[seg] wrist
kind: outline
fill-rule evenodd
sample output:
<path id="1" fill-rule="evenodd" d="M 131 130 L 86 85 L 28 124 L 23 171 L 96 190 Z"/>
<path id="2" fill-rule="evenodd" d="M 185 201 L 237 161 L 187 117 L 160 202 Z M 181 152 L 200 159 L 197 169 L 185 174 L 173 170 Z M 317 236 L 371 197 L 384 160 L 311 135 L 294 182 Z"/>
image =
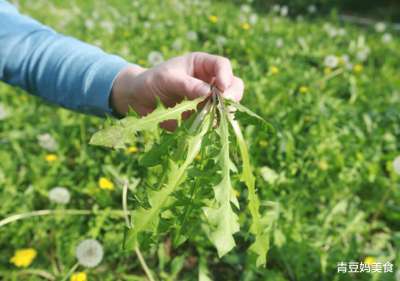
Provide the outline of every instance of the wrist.
<path id="1" fill-rule="evenodd" d="M 131 105 L 132 100 L 131 98 L 132 94 L 131 92 L 133 87 L 132 86 L 136 77 L 146 70 L 138 65 L 129 65 L 129 66 L 121 70 L 118 74 L 114 81 L 110 97 L 110 106 L 112 109 L 115 116 L 119 117 L 123 117 L 128 111 L 132 104 Z"/>

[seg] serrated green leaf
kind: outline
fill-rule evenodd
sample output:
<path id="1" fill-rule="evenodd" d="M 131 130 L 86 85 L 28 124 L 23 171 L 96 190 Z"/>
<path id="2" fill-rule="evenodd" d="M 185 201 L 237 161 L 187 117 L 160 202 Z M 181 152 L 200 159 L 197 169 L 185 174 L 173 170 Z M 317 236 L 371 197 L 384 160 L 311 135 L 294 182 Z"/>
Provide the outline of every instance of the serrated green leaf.
<path id="1" fill-rule="evenodd" d="M 141 118 L 130 116 L 118 121 L 115 125 L 96 132 L 92 137 L 89 144 L 117 148 L 123 148 L 125 145 L 133 142 L 138 131 L 147 130 L 153 130 L 157 128 L 160 123 L 169 120 L 177 120 L 180 122 L 183 112 L 192 110 L 196 110 L 198 104 L 204 100 L 204 98 L 200 98 L 193 100 L 185 100 L 182 102 L 171 108 L 166 108 L 160 105 L 151 113 Z"/>
<path id="2" fill-rule="evenodd" d="M 212 206 L 203 208 L 206 217 L 210 225 L 206 227 L 209 238 L 217 249 L 219 257 L 221 257 L 227 253 L 236 245 L 233 236 L 239 229 L 238 217 L 231 207 L 231 202 L 235 204 L 238 208 L 238 202 L 233 190 L 230 177 L 231 163 L 229 155 L 229 132 L 227 122 L 226 111 L 219 106 L 220 120 L 220 125 L 218 129 L 218 132 L 220 136 L 222 148 L 218 161 L 222 172 L 222 179 L 219 184 L 213 188 L 215 197 Z"/>
<path id="3" fill-rule="evenodd" d="M 174 141 L 175 139 L 175 135 L 169 134 L 164 134 L 159 143 L 154 143 L 150 150 L 145 153 L 139 160 L 139 164 L 146 167 L 151 167 L 156 165 L 160 163 L 163 157 L 163 156 L 167 154 L 169 148 Z"/>
<path id="4" fill-rule="evenodd" d="M 175 200 L 171 195 L 185 179 L 187 170 L 200 150 L 201 148 L 202 140 L 208 129 L 210 121 L 210 116 L 206 115 L 203 121 L 200 125 L 200 129 L 193 135 L 188 136 L 185 141 L 187 149 L 185 161 L 180 165 L 172 160 L 169 160 L 168 177 L 166 184 L 159 190 L 152 191 L 148 192 L 148 199 L 151 206 L 149 209 L 140 208 L 134 211 L 132 217 L 132 223 L 133 227 L 129 235 L 128 243 L 130 243 L 136 246 L 138 234 L 142 232 L 150 232 L 154 233 L 159 223 L 160 214 L 164 208 L 170 205 Z"/>
<path id="5" fill-rule="evenodd" d="M 245 113 L 250 116 L 259 120 L 266 124 L 268 123 L 261 117 L 257 114 L 252 111 L 248 108 L 241 104 L 235 101 L 231 100 L 226 100 L 227 104 L 233 107 L 241 112 Z"/>
<path id="6" fill-rule="evenodd" d="M 262 219 L 259 212 L 260 204 L 255 187 L 255 178 L 253 174 L 248 151 L 247 146 L 240 128 L 239 122 L 235 120 L 233 115 L 229 115 L 229 120 L 235 134 L 241 155 L 242 161 L 242 171 L 241 180 L 244 182 L 248 189 L 248 206 L 252 218 L 252 222 L 250 230 L 255 237 L 254 243 L 250 246 L 250 250 L 257 254 L 256 266 L 266 265 L 266 258 L 270 243 L 269 231 L 267 231 L 265 223 Z"/>

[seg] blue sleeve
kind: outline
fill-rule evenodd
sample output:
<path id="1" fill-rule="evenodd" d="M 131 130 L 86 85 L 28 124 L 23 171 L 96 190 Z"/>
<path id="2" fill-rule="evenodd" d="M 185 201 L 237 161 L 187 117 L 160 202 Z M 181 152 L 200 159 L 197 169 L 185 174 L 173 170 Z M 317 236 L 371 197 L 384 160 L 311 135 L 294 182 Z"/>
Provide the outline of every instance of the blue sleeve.
<path id="1" fill-rule="evenodd" d="M 100 116 L 112 113 L 109 103 L 109 98 L 114 79 L 123 68 L 130 64 L 118 56 L 107 54 L 98 48 L 69 37 L 61 35 L 49 28 L 28 17 L 19 14 L 15 7 L 4 0 L 0 0 L 0 80 L 22 88 L 33 94 L 41 97 L 48 101 L 70 109 Z"/>

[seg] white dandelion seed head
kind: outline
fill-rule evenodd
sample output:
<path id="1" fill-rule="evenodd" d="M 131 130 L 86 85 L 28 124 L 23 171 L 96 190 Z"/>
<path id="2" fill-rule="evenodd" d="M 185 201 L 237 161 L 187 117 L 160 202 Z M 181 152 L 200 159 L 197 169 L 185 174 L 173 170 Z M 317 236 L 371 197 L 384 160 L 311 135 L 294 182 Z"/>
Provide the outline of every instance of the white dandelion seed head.
<path id="1" fill-rule="evenodd" d="M 340 59 L 343 63 L 345 66 L 347 70 L 352 70 L 353 68 L 353 64 L 351 63 L 349 55 L 345 54 L 343 55 L 342 55 Z"/>
<path id="2" fill-rule="evenodd" d="M 177 39 L 173 42 L 171 47 L 173 47 L 171 48 L 177 51 L 181 50 L 183 45 L 182 39 L 179 38 Z"/>
<path id="3" fill-rule="evenodd" d="M 79 244 L 76 249 L 76 257 L 78 260 L 79 264 L 80 264 L 85 267 L 90 268 L 97 267 L 95 266 L 99 265 L 103 258 L 104 253 L 102 245 L 96 240 L 94 239 L 86 239 L 79 243 Z"/>
<path id="4" fill-rule="evenodd" d="M 337 30 L 337 35 L 340 36 L 345 36 L 347 33 L 345 29 L 343 28 L 341 28 Z"/>
<path id="5" fill-rule="evenodd" d="M 334 55 L 330 55 L 326 56 L 324 60 L 324 64 L 326 67 L 333 68 L 337 67 L 339 63 L 339 59 Z"/>
<path id="6" fill-rule="evenodd" d="M 368 47 L 364 47 L 364 48 L 359 49 L 356 55 L 357 60 L 360 60 L 358 61 L 363 62 L 367 60 L 368 56 L 370 51 Z"/>
<path id="7" fill-rule="evenodd" d="M 393 168 L 396 173 L 396 174 L 400 175 L 400 155 L 396 157 L 393 161 Z"/>
<path id="8" fill-rule="evenodd" d="M 227 41 L 226 37 L 222 36 L 221 37 L 220 35 L 216 37 L 216 44 L 220 47 L 224 46 L 227 42 Z"/>
<path id="9" fill-rule="evenodd" d="M 278 38 L 275 43 L 277 48 L 282 48 L 284 44 L 284 42 L 282 38 Z"/>
<path id="10" fill-rule="evenodd" d="M 194 31 L 188 31 L 186 35 L 186 36 L 189 41 L 196 41 L 198 38 L 198 36 L 196 32 Z"/>
<path id="11" fill-rule="evenodd" d="M 240 10 L 244 13 L 250 13 L 251 11 L 251 6 L 246 4 L 242 4 L 244 5 L 241 5 Z"/>
<path id="12" fill-rule="evenodd" d="M 249 18 L 249 22 L 251 25 L 255 25 L 257 23 L 258 19 L 258 18 L 257 14 L 254 13 L 250 15 Z"/>
<path id="13" fill-rule="evenodd" d="M 48 133 L 44 133 L 37 136 L 37 140 L 40 147 L 49 151 L 52 152 L 56 151 L 58 148 L 58 144 L 56 140 L 49 134 Z"/>
<path id="14" fill-rule="evenodd" d="M 331 28 L 332 28 L 332 25 L 329 23 L 324 23 L 323 28 L 326 32 L 327 31 Z"/>
<path id="15" fill-rule="evenodd" d="M 156 14 L 153 12 L 149 14 L 148 17 L 150 20 L 154 20 L 156 18 Z M 182 5 L 184 4 L 180 3 L 178 3 Z"/>
<path id="16" fill-rule="evenodd" d="M 122 56 L 125 57 L 129 56 L 130 55 L 130 51 L 128 47 L 129 46 L 124 45 L 121 49 L 121 51 L 120 51 Z"/>
<path id="17" fill-rule="evenodd" d="M 102 28 L 109 33 L 113 33 L 114 31 L 114 26 L 113 22 L 107 20 L 103 20 L 100 24 L 101 28 Z"/>
<path id="18" fill-rule="evenodd" d="M 284 5 L 285 6 L 282 6 L 280 10 L 280 14 L 282 17 L 286 17 L 288 15 L 289 11 L 289 10 L 288 6 Z"/>
<path id="19" fill-rule="evenodd" d="M 148 61 L 150 64 L 150 65 L 154 66 L 162 63 L 164 60 L 162 53 L 161 53 L 157 51 L 153 51 L 148 54 Z"/>
<path id="20" fill-rule="evenodd" d="M 272 11 L 276 13 L 280 12 L 281 9 L 280 5 L 276 4 L 272 6 Z"/>
<path id="21" fill-rule="evenodd" d="M 185 10 L 185 6 L 184 3 L 176 1 L 174 4 L 174 9 L 179 12 L 183 12 Z"/>
<path id="22" fill-rule="evenodd" d="M 93 20 L 91 19 L 86 19 L 84 24 L 85 26 L 88 30 L 92 30 L 95 26 L 95 24 Z"/>
<path id="23" fill-rule="evenodd" d="M 344 64 L 348 64 L 350 61 L 349 55 L 345 54 L 341 56 L 341 60 L 342 60 Z"/>
<path id="24" fill-rule="evenodd" d="M 9 112 L 8 111 L 5 107 L 4 105 L 0 104 L 0 120 L 4 120 L 5 119 L 9 116 Z"/>
<path id="25" fill-rule="evenodd" d="M 326 30 L 329 36 L 333 38 L 334 37 L 338 36 L 339 33 L 337 29 L 333 27 L 330 27 L 330 28 Z"/>
<path id="26" fill-rule="evenodd" d="M 346 65 L 346 69 L 350 71 L 353 69 L 354 65 L 350 62 L 347 64 Z"/>
<path id="27" fill-rule="evenodd" d="M 390 33 L 386 33 L 384 34 L 383 34 L 382 38 L 382 42 L 385 44 L 387 44 L 391 42 L 392 40 L 393 39 L 391 34 Z"/>
<path id="28" fill-rule="evenodd" d="M 308 13 L 312 14 L 316 13 L 317 9 L 317 8 L 316 6 L 312 4 L 313 5 L 309 5 L 307 8 Z"/>
<path id="29" fill-rule="evenodd" d="M 49 191 L 48 196 L 50 200 L 51 201 L 58 204 L 68 204 L 70 200 L 70 192 L 64 187 L 54 187 Z"/>
<path id="30" fill-rule="evenodd" d="M 143 27 L 146 29 L 150 29 L 151 27 L 151 23 L 147 21 L 146 20 L 143 24 Z"/>
<path id="31" fill-rule="evenodd" d="M 165 23 L 166 26 L 171 27 L 175 24 L 174 23 L 172 20 L 166 20 Z"/>
<path id="32" fill-rule="evenodd" d="M 378 32 L 384 32 L 386 29 L 386 24 L 382 22 L 379 22 L 375 24 L 375 30 Z"/>

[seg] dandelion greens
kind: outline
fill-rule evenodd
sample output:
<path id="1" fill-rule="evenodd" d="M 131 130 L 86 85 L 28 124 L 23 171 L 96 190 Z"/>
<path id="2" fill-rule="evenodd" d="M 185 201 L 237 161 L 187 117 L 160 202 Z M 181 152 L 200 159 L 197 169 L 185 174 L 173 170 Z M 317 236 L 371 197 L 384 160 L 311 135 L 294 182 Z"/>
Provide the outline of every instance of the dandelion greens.
<path id="1" fill-rule="evenodd" d="M 169 231 L 175 235 L 174 240 L 178 246 L 193 234 L 193 228 L 200 227 L 216 249 L 220 258 L 235 248 L 235 235 L 240 229 L 238 213 L 247 211 L 240 208 L 236 190 L 233 186 L 232 176 L 237 170 L 231 158 L 231 152 L 236 147 L 231 145 L 232 139 L 230 127 L 232 127 L 242 160 L 242 172 L 241 179 L 248 188 L 248 210 L 252 220 L 250 232 L 254 237 L 250 250 L 257 255 L 256 266 L 265 265 L 269 244 L 269 235 L 265 231 L 265 223 L 260 212 L 260 205 L 255 186 L 255 178 L 252 172 L 249 153 L 238 122 L 230 110 L 234 108 L 262 121 L 259 116 L 240 104 L 225 100 L 214 91 L 212 97 L 205 102 L 204 99 L 186 100 L 171 108 L 160 106 L 147 116 L 140 118 L 129 116 L 94 134 L 91 140 L 91 144 L 115 148 L 121 148 L 134 142 L 138 132 L 158 130 L 159 123 L 169 120 L 178 120 L 179 127 L 174 133 L 162 132 L 154 142 L 153 146 L 141 157 L 140 164 L 146 167 L 160 167 L 156 173 L 159 183 L 145 189 L 148 204 L 139 205 L 129 211 L 127 195 L 128 187 L 124 185 L 123 196 L 123 207 L 128 228 L 126 243 L 128 247 L 137 248 L 145 236 L 157 242 Z M 182 114 L 187 111 L 196 111 L 192 117 L 182 123 Z M 207 192 L 196 192 L 188 186 L 202 186 Z M 191 216 L 199 215 L 201 220 L 193 221 Z M 201 102 L 205 103 L 201 109 L 197 110 Z M 180 224 L 194 224 L 192 231 L 190 226 Z"/>

